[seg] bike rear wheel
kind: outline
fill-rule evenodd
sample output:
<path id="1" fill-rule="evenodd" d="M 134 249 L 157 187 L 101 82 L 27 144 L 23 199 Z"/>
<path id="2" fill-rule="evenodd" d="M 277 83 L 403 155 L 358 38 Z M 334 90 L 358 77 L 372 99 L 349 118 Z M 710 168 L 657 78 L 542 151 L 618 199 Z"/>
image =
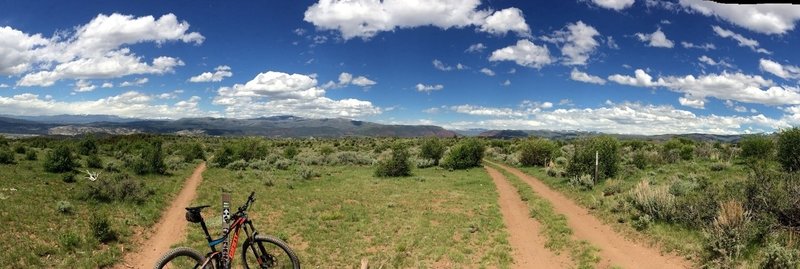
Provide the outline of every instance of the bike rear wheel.
<path id="1" fill-rule="evenodd" d="M 264 269 L 268 268 L 293 269 L 300 269 L 300 262 L 293 250 L 283 241 L 273 236 L 265 236 L 257 235 L 256 237 L 248 239 L 243 246 L 242 259 L 244 269 Z"/>
<path id="2" fill-rule="evenodd" d="M 183 247 L 179 247 L 171 250 L 159 259 L 154 268 L 157 269 L 182 269 L 184 268 L 199 269 L 205 260 L 205 257 L 195 250 L 190 248 Z M 214 269 L 213 265 L 209 264 L 202 268 L 204 269 Z"/>

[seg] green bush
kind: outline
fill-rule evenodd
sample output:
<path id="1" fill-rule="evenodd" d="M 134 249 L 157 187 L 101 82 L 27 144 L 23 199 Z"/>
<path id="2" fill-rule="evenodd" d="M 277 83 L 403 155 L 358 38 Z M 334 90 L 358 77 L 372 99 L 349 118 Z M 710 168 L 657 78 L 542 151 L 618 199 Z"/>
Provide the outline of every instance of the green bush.
<path id="1" fill-rule="evenodd" d="M 78 153 L 81 155 L 85 155 L 96 154 L 98 151 L 98 147 L 94 138 L 90 135 L 81 140 L 82 141 L 78 143 Z"/>
<path id="2" fill-rule="evenodd" d="M 680 159 L 685 160 L 691 160 L 693 156 L 694 148 L 694 142 L 688 139 L 682 138 L 673 138 L 666 142 L 662 145 L 661 152 L 663 159 L 669 163 L 674 163 Z"/>
<path id="3" fill-rule="evenodd" d="M 278 159 L 274 164 L 275 168 L 281 170 L 286 170 L 294 163 L 292 160 L 284 159 Z"/>
<path id="4" fill-rule="evenodd" d="M 333 165 L 373 165 L 373 158 L 367 153 L 362 153 L 350 151 L 341 151 L 332 154 L 326 157 L 326 163 Z"/>
<path id="5" fill-rule="evenodd" d="M 633 155 L 631 161 L 632 164 L 637 168 L 641 170 L 646 169 L 648 164 L 648 157 L 645 152 L 641 151 L 636 151 Z"/>
<path id="6" fill-rule="evenodd" d="M 134 163 L 134 172 L 139 175 L 155 173 L 153 174 L 166 174 L 167 170 L 162 150 L 162 143 L 159 141 L 154 141 L 143 146 L 141 153 L 141 157 L 137 159 Z"/>
<path id="7" fill-rule="evenodd" d="M 67 201 L 63 201 L 63 200 L 57 202 L 57 211 L 63 214 L 72 214 L 73 212 L 73 207 L 71 203 Z"/>
<path id="8" fill-rule="evenodd" d="M 15 154 L 10 148 L 6 147 L 0 147 L 0 164 L 14 164 L 15 162 Z"/>
<path id="9" fill-rule="evenodd" d="M 616 176 L 619 169 L 620 158 L 619 153 L 619 143 L 617 139 L 610 136 L 600 136 L 586 139 L 577 142 L 575 146 L 575 152 L 568 166 L 567 171 L 570 176 L 578 176 L 586 174 L 594 175 L 595 169 L 595 154 L 599 153 L 599 161 L 598 174 L 599 178 L 594 181 L 598 181 Z"/>
<path id="10" fill-rule="evenodd" d="M 101 158 L 95 153 L 96 154 L 92 154 L 88 155 L 85 161 L 86 163 L 86 167 L 91 168 L 101 169 L 103 168 L 103 164 Z"/>
<path id="11" fill-rule="evenodd" d="M 30 149 L 26 151 L 25 155 L 25 159 L 31 161 L 37 160 L 38 158 L 36 151 L 32 149 Z"/>
<path id="12" fill-rule="evenodd" d="M 712 171 L 722 171 L 728 168 L 728 166 L 726 163 L 718 162 L 710 165 L 709 168 Z"/>
<path id="13" fill-rule="evenodd" d="M 653 221 L 653 219 L 650 215 L 646 214 L 644 214 L 634 218 L 632 222 L 632 226 L 636 229 L 640 231 L 648 229 L 651 225 Z"/>
<path id="14" fill-rule="evenodd" d="M 409 161 L 409 154 L 405 146 L 398 143 L 391 147 L 391 153 L 389 157 L 382 159 L 378 161 L 374 175 L 378 177 L 390 177 L 411 176 L 411 167 Z"/>
<path id="15" fill-rule="evenodd" d="M 790 172 L 795 172 L 800 171 L 800 127 L 795 127 L 793 128 L 784 130 L 778 133 L 778 160 L 785 171 Z"/>
<path id="16" fill-rule="evenodd" d="M 424 141 L 420 147 L 419 157 L 423 159 L 432 160 L 434 166 L 439 164 L 438 163 L 442 157 L 445 151 L 445 147 L 443 143 L 439 139 L 434 137 L 435 138 L 429 138 Z"/>
<path id="17" fill-rule="evenodd" d="M 741 150 L 740 156 L 746 159 L 767 160 L 771 160 L 775 149 L 775 144 L 768 136 L 764 135 L 750 135 L 743 138 L 739 143 Z"/>
<path id="18" fill-rule="evenodd" d="M 206 160 L 205 153 L 205 152 L 202 147 L 199 143 L 192 143 L 186 147 L 182 153 L 184 161 L 185 162 L 191 162 L 195 160 Z"/>
<path id="19" fill-rule="evenodd" d="M 435 161 L 432 159 L 418 159 L 416 162 L 416 167 L 419 168 L 427 168 L 432 167 L 436 165 Z"/>
<path id="20" fill-rule="evenodd" d="M 552 160 L 558 148 L 557 144 L 547 139 L 532 139 L 522 143 L 519 148 L 519 163 L 525 166 L 545 166 L 548 162 Z"/>
<path id="21" fill-rule="evenodd" d="M 466 139 L 452 147 L 442 163 L 443 167 L 451 169 L 465 169 L 480 166 L 484 151 L 484 145 L 476 139 Z"/>
<path id="22" fill-rule="evenodd" d="M 19 144 L 14 147 L 14 152 L 18 154 L 25 154 L 27 152 L 27 148 L 23 145 L 19 145 Z"/>
<path id="23" fill-rule="evenodd" d="M 111 226 L 111 222 L 105 214 L 96 214 L 96 213 L 91 216 L 90 221 L 90 226 L 93 234 L 96 239 L 101 242 L 105 243 L 113 241 L 117 239 L 117 233 Z"/>
<path id="24" fill-rule="evenodd" d="M 299 151 L 297 147 L 293 145 L 288 145 L 290 146 L 285 147 L 283 153 L 284 158 L 291 159 L 289 160 L 294 159 L 294 158 L 299 152 Z"/>
<path id="25" fill-rule="evenodd" d="M 321 146 L 319 150 L 319 153 L 324 156 L 328 156 L 336 151 L 335 150 L 333 147 L 332 147 L 328 145 L 323 145 L 325 146 Z"/>
<path id="26" fill-rule="evenodd" d="M 78 165 L 75 160 L 72 150 L 68 146 L 64 145 L 59 145 L 47 154 L 44 161 L 44 169 L 49 172 L 58 173 L 69 172 L 76 168 Z"/>
<path id="27" fill-rule="evenodd" d="M 75 249 L 79 247 L 81 243 L 81 239 L 79 235 L 73 232 L 70 231 L 59 235 L 59 244 L 62 248 L 67 250 L 71 250 Z"/>
<path id="28" fill-rule="evenodd" d="M 747 183 L 746 190 L 747 201 L 750 208 L 758 213 L 764 213 L 772 215 L 784 226 L 795 227 L 800 227 L 800 174 L 771 171 L 764 169 L 756 169 Z"/>
<path id="29" fill-rule="evenodd" d="M 224 146 L 215 152 L 214 157 L 212 161 L 212 165 L 218 167 L 225 167 L 230 163 L 234 161 L 234 152 L 232 148 L 228 146 Z"/>

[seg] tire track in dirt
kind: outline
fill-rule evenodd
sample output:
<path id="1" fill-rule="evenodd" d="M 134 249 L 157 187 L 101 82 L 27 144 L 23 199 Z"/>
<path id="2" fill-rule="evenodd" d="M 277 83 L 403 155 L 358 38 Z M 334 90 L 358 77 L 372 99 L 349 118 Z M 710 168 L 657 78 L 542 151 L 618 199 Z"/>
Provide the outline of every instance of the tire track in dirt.
<path id="1" fill-rule="evenodd" d="M 158 259 L 169 250 L 172 245 L 184 239 L 187 222 L 185 218 L 185 207 L 188 207 L 195 197 L 197 189 L 202 180 L 202 174 L 206 168 L 206 164 L 204 161 L 195 169 L 193 173 L 184 183 L 183 187 L 168 207 L 162 214 L 160 220 L 149 230 L 152 236 L 140 242 L 139 249 L 134 252 L 127 253 L 123 262 L 113 268 L 121 269 L 125 268 L 148 269 L 153 268 Z"/>
<path id="2" fill-rule="evenodd" d="M 631 241 L 616 232 L 609 226 L 603 223 L 574 201 L 554 190 L 539 180 L 517 169 L 497 163 L 489 162 L 513 174 L 531 186 L 537 194 L 551 203 L 555 211 L 566 216 L 568 224 L 574 232 L 574 236 L 578 239 L 587 241 L 600 249 L 599 255 L 601 259 L 599 267 L 620 266 L 624 268 L 691 268 L 691 264 L 681 257 L 670 254 L 662 255 L 659 250 L 651 248 L 641 243 Z"/>
<path id="3" fill-rule="evenodd" d="M 561 255 L 557 255 L 545 247 L 546 239 L 540 234 L 541 224 L 531 217 L 529 208 L 521 199 L 515 187 L 511 185 L 503 175 L 495 169 L 484 165 L 487 172 L 495 183 L 499 196 L 499 203 L 504 222 L 509 232 L 509 241 L 513 249 L 514 268 L 568 268 L 573 267 L 571 261 L 566 257 Z"/>

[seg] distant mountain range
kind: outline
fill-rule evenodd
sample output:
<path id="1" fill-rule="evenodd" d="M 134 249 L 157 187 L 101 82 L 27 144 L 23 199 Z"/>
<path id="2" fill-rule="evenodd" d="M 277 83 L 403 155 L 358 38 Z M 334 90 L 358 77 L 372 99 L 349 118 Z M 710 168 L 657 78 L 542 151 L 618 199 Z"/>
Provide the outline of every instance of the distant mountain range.
<path id="1" fill-rule="evenodd" d="M 439 137 L 472 136 L 503 139 L 522 138 L 530 136 L 560 140 L 564 140 L 601 135 L 603 133 L 580 131 L 522 130 L 493 130 L 483 129 L 447 130 L 439 126 L 425 125 L 389 125 L 339 118 L 315 119 L 292 116 L 278 116 L 247 119 L 213 118 L 187 118 L 175 120 L 146 120 L 104 115 L 58 115 L 56 116 L 0 116 L 0 133 L 20 135 L 65 135 L 70 136 L 88 133 L 123 134 L 146 133 L 189 135 L 287 137 L 331 137 L 354 136 L 387 137 L 416 137 L 435 136 Z M 632 135 L 610 134 L 621 139 L 667 140 L 677 135 L 695 140 L 733 142 L 740 140 L 741 135 L 690 134 L 670 135 Z"/>
<path id="2" fill-rule="evenodd" d="M 174 120 L 147 120 L 118 118 L 113 116 L 93 115 L 78 116 L 70 115 L 41 117 L 0 117 L 0 133 L 19 134 L 62 135 L 77 135 L 87 133 L 125 134 L 142 133 L 195 135 L 232 136 L 300 137 L 378 136 L 397 137 L 418 137 L 425 136 L 454 137 L 456 133 L 437 126 L 423 125 L 387 125 L 368 122 L 337 118 L 329 119 L 314 119 L 291 116 L 278 116 L 247 119 L 209 118 L 189 118 Z"/>

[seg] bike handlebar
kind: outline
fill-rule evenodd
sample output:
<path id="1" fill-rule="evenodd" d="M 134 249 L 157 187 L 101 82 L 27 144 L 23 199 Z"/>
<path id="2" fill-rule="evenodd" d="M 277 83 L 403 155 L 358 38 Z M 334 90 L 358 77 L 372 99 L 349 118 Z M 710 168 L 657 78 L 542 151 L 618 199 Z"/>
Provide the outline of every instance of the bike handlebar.
<path id="1" fill-rule="evenodd" d="M 247 200 L 243 206 L 239 207 L 238 213 L 242 213 L 246 211 L 249 207 L 255 200 L 254 196 L 255 194 L 255 192 L 251 192 L 251 194 L 249 195 Z"/>

